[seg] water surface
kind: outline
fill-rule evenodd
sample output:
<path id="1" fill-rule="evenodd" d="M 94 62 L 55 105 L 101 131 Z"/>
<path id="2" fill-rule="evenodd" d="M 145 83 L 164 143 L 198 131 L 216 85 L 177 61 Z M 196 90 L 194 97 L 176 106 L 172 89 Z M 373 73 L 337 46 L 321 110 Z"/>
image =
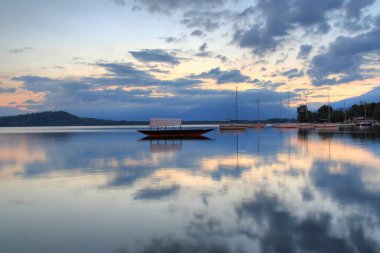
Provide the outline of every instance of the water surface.
<path id="1" fill-rule="evenodd" d="M 331 133 L 317 132 L 280 131 L 272 128 L 242 132 L 211 133 L 208 140 L 141 140 L 142 136 L 130 127 L 52 127 L 48 128 L 0 128 L 0 253 L 45 252 L 105 252 L 315 252 L 380 252 L 380 133 L 361 131 Z"/>

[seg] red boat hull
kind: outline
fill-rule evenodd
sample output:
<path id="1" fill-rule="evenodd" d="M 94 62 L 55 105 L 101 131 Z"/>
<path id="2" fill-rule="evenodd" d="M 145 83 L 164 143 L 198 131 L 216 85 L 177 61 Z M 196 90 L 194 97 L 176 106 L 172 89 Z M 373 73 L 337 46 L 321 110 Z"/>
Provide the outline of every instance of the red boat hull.
<path id="1" fill-rule="evenodd" d="M 184 129 L 164 130 L 138 130 L 138 132 L 142 133 L 148 136 L 148 137 L 161 138 L 170 138 L 191 137 L 198 137 L 204 134 L 213 130 L 212 128 L 208 129 Z"/>

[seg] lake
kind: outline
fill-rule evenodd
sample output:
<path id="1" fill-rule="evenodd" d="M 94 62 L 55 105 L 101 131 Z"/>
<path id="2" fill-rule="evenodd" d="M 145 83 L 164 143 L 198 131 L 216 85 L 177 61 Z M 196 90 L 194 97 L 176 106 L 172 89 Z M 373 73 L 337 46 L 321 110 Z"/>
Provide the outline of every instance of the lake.
<path id="1" fill-rule="evenodd" d="M 0 253 L 67 252 L 115 253 L 148 252 L 349 252 L 380 252 L 380 131 L 355 130 L 350 132 L 303 132 L 270 128 L 240 132 L 211 132 L 206 140 L 142 140 L 143 136 L 131 127 L 48 127 L 44 128 L 0 128 Z"/>

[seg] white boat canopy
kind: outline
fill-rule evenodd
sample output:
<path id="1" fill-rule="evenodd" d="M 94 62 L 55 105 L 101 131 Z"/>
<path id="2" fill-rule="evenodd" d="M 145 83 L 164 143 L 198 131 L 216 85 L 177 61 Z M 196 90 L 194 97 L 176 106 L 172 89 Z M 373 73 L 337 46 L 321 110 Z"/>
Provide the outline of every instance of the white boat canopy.
<path id="1" fill-rule="evenodd" d="M 163 118 L 151 118 L 150 121 L 150 127 L 180 127 L 181 125 L 181 119 L 177 119 Z"/>

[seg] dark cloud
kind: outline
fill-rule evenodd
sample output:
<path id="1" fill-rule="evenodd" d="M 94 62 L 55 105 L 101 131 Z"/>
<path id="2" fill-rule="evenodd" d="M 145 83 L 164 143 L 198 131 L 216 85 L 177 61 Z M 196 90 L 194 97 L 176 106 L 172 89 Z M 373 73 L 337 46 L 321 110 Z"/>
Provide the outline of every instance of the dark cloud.
<path id="1" fill-rule="evenodd" d="M 154 239 L 147 243 L 144 243 L 137 248 L 141 249 L 135 252 L 138 253 L 191 253 L 229 253 L 234 252 L 245 253 L 247 252 L 239 248 L 240 249 L 231 250 L 229 245 L 225 244 L 224 242 L 220 242 L 216 240 L 187 240 L 175 239 L 171 237 L 165 238 L 158 238 Z M 124 248 L 125 252 L 129 252 L 127 248 Z"/>
<path id="2" fill-rule="evenodd" d="M 123 77 L 140 78 L 144 80 L 147 79 L 153 79 L 153 76 L 146 72 L 138 69 L 134 66 L 132 64 L 126 63 L 98 63 L 96 65 L 104 68 L 112 74 L 121 77 Z"/>
<path id="3" fill-rule="evenodd" d="M 213 56 L 212 52 L 208 51 L 204 51 L 206 52 L 200 52 L 195 54 L 195 56 L 200 57 L 213 57 Z"/>
<path id="4" fill-rule="evenodd" d="M 16 88 L 4 88 L 0 86 L 0 93 L 15 93 L 17 91 Z M 0 84 L 1 86 L 1 82 Z"/>
<path id="5" fill-rule="evenodd" d="M 178 43 L 182 41 L 182 39 L 180 38 L 175 37 L 171 36 L 172 37 L 163 37 L 162 39 L 166 40 L 165 41 L 165 42 L 170 43 Z"/>
<path id="6" fill-rule="evenodd" d="M 134 3 L 138 6 L 145 9 L 150 12 L 154 13 L 169 14 L 173 11 L 178 9 L 182 10 L 201 9 L 209 9 L 222 6 L 228 1 L 226 0 L 210 0 L 206 1 L 202 0 L 135 0 Z"/>
<path id="7" fill-rule="evenodd" d="M 18 54 L 19 53 L 28 51 L 32 49 L 32 47 L 25 47 L 23 48 L 14 49 L 7 51 L 10 53 Z"/>
<path id="8" fill-rule="evenodd" d="M 199 11 L 192 10 L 185 13 L 184 12 L 183 18 L 180 22 L 189 28 L 199 28 L 204 30 L 210 32 L 217 30 L 221 25 L 222 20 L 224 20 L 230 16 L 232 14 L 228 11 Z"/>
<path id="9" fill-rule="evenodd" d="M 156 200 L 164 198 L 172 195 L 179 191 L 180 187 L 177 185 L 173 185 L 169 187 L 157 188 L 146 188 L 138 191 L 135 195 L 134 199 L 141 200 L 148 200 L 146 199 L 152 200 Z"/>
<path id="10" fill-rule="evenodd" d="M 156 68 L 151 68 L 150 67 L 149 72 L 160 73 L 164 74 L 168 74 L 171 72 L 169 71 Z"/>
<path id="11" fill-rule="evenodd" d="M 377 54 L 380 52 L 380 17 L 377 17 L 375 25 L 373 29 L 367 32 L 352 37 L 342 36 L 339 37 L 330 44 L 326 52 L 317 55 L 313 57 L 310 68 L 307 73 L 312 79 L 313 85 L 336 84 L 358 80 L 364 79 L 370 77 L 372 74 L 366 74 L 366 70 L 361 67 L 366 64 L 365 60 L 365 56 L 372 53 Z M 330 75 L 336 75 L 339 77 L 330 77 Z"/>
<path id="12" fill-rule="evenodd" d="M 202 44 L 199 48 L 200 51 L 203 52 L 207 49 L 207 45 L 208 46 L 206 42 Z"/>
<path id="13" fill-rule="evenodd" d="M 24 101 L 24 104 L 35 105 L 35 104 L 39 104 L 40 103 L 36 101 L 31 99 L 27 99 L 29 100 Z"/>
<path id="14" fill-rule="evenodd" d="M 346 11 L 347 15 L 349 18 L 358 19 L 362 16 L 362 13 L 363 9 L 371 5 L 376 1 L 374 0 L 359 0 L 361 1 L 355 0 L 350 0 L 346 5 Z"/>
<path id="15" fill-rule="evenodd" d="M 125 0 L 112 0 L 114 3 L 120 6 L 125 6 L 126 4 Z"/>
<path id="16" fill-rule="evenodd" d="M 309 45 L 301 45 L 299 51 L 297 58 L 300 59 L 307 59 L 310 54 L 312 50 L 313 46 Z"/>
<path id="17" fill-rule="evenodd" d="M 226 56 L 220 55 L 215 56 L 222 62 L 224 63 L 228 61 L 226 60 L 228 60 Z"/>
<path id="18" fill-rule="evenodd" d="M 290 79 L 299 78 L 297 77 L 302 77 L 304 76 L 304 72 L 303 70 L 299 70 L 295 68 L 291 69 L 290 69 L 281 73 L 284 76 L 288 77 Z"/>
<path id="19" fill-rule="evenodd" d="M 140 61 L 145 62 L 154 62 L 167 63 L 172 65 L 176 65 L 180 63 L 180 59 L 173 55 L 163 50 L 159 49 L 143 49 L 145 50 L 137 51 L 130 51 L 129 53 L 135 58 Z"/>
<path id="20" fill-rule="evenodd" d="M 326 33 L 330 27 L 328 23 L 330 12 L 343 7 L 344 0 L 333 0 L 319 1 L 297 0 L 290 1 L 272 0 L 259 0 L 254 13 L 255 16 L 260 17 L 261 22 L 256 22 L 248 29 L 238 29 L 235 34 L 233 39 L 241 48 L 251 48 L 254 54 L 263 55 L 269 52 L 276 50 L 280 43 L 284 41 L 291 32 L 300 27 L 310 29 L 314 29 L 315 32 Z M 253 15 L 251 10 L 245 15 Z"/>
<path id="21" fill-rule="evenodd" d="M 217 80 L 218 85 L 219 84 L 230 83 L 239 83 L 246 82 L 250 81 L 250 77 L 244 75 L 238 70 L 233 70 L 223 71 L 218 67 L 214 68 L 207 72 L 203 72 L 200 74 L 190 76 L 193 78 L 208 78 Z"/>
<path id="22" fill-rule="evenodd" d="M 191 34 L 191 36 L 194 36 L 199 37 L 203 35 L 203 31 L 201 30 L 194 30 Z"/>

